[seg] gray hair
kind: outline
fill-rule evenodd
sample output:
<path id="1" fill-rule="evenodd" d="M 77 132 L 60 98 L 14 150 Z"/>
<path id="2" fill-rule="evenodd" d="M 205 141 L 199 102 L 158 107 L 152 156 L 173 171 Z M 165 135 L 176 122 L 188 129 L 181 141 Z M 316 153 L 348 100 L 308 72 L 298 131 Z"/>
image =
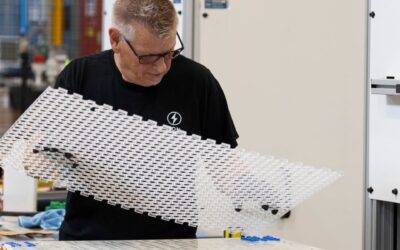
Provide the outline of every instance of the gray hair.
<path id="1" fill-rule="evenodd" d="M 134 24 L 139 23 L 145 25 L 152 33 L 160 38 L 166 38 L 173 34 L 170 32 L 175 29 L 178 21 L 177 15 L 174 7 L 170 0 L 117 0 L 114 5 L 113 12 L 113 21 L 112 19 L 113 26 L 125 35 L 130 36 L 134 36 Z"/>

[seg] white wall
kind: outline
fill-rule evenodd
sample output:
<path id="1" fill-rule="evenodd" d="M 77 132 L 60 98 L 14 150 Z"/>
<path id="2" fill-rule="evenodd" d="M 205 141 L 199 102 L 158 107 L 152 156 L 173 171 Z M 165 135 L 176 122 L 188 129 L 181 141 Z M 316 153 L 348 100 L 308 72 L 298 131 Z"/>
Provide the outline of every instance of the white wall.
<path id="1" fill-rule="evenodd" d="M 327 1 L 315 0 L 296 1 L 292 0 L 231 0 L 229 10 L 206 10 L 210 17 L 200 20 L 200 53 L 198 59 L 211 69 L 225 90 L 233 117 L 240 135 L 240 147 L 282 157 L 320 167 L 328 167 L 344 172 L 344 177 L 315 196 L 293 211 L 292 217 L 271 229 L 271 234 L 327 249 L 354 250 L 362 248 L 363 138 L 365 23 L 365 0 L 350 1 L 346 0 Z"/>

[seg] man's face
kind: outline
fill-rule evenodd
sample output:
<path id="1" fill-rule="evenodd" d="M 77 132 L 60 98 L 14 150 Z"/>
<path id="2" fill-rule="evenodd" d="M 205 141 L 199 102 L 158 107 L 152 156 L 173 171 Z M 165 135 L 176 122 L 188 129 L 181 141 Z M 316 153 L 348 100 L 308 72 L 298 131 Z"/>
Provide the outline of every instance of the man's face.
<path id="1" fill-rule="evenodd" d="M 124 80 L 139 85 L 147 87 L 156 85 L 160 83 L 165 74 L 169 71 L 172 59 L 167 57 L 161 57 L 153 63 L 140 63 L 138 56 L 160 54 L 168 52 L 174 49 L 176 42 L 176 30 L 171 30 L 171 35 L 167 38 L 161 39 L 153 34 L 143 25 L 137 24 L 135 27 L 135 31 L 134 38 L 126 37 L 127 42 L 121 36 L 117 44 L 119 53 L 115 53 L 117 66 L 122 74 Z M 134 50 L 137 54 L 135 56 Z M 128 43 L 130 43 L 131 49 Z"/>

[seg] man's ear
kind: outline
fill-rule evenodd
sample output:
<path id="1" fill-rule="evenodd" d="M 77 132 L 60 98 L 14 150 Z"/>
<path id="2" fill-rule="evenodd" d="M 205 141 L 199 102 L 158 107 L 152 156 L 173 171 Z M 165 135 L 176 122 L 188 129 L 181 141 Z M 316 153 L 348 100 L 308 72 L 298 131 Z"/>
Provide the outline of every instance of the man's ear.
<path id="1" fill-rule="evenodd" d="M 119 45 L 120 47 L 121 37 L 120 33 L 117 29 L 113 28 L 111 28 L 108 30 L 110 42 L 111 47 L 114 52 L 115 53 L 119 53 L 120 50 Z"/>

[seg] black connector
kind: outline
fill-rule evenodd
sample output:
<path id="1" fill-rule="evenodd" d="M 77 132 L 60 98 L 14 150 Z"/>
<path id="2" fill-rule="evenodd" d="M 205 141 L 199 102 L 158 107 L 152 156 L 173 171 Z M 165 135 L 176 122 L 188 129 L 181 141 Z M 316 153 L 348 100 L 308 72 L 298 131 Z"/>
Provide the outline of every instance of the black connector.
<path id="1" fill-rule="evenodd" d="M 50 148 L 50 152 L 58 152 L 60 151 L 56 148 Z"/>
<path id="2" fill-rule="evenodd" d="M 369 15 L 370 17 L 374 18 L 376 14 L 375 13 L 374 11 L 370 12 Z"/>
<path id="3" fill-rule="evenodd" d="M 70 153 L 64 153 L 64 157 L 68 159 L 74 158 L 72 157 L 74 156 Z"/>
<path id="4" fill-rule="evenodd" d="M 291 211 L 289 211 L 280 217 L 282 218 L 280 219 L 288 219 L 290 217 L 291 213 Z"/>

